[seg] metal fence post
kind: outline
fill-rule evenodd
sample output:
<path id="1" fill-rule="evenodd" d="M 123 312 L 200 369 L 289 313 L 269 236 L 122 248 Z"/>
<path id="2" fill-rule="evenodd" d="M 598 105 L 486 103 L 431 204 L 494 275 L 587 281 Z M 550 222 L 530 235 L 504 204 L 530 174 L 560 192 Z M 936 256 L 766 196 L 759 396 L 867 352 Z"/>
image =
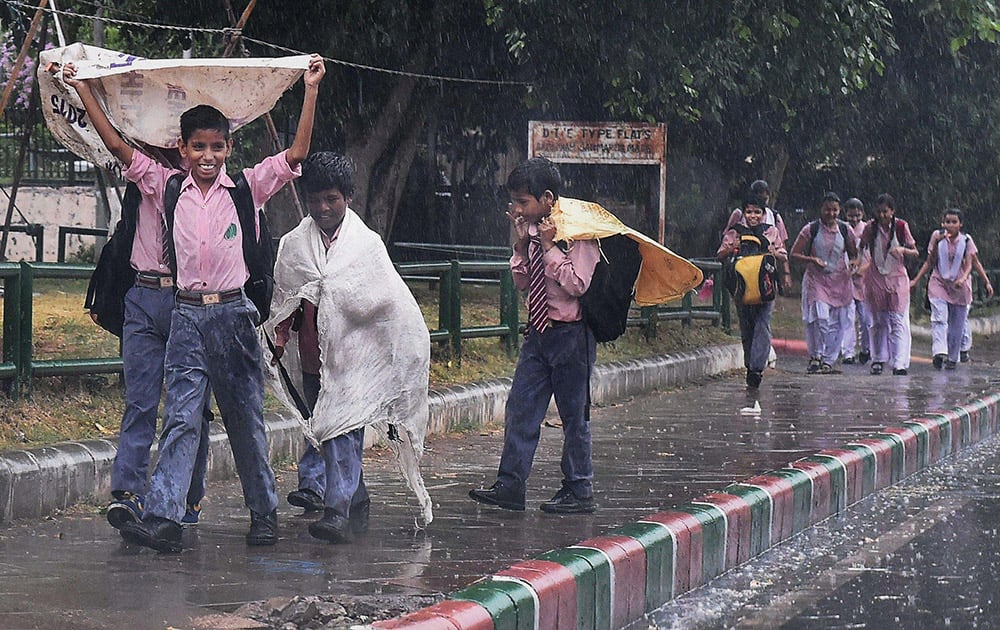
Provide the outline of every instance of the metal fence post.
<path id="1" fill-rule="evenodd" d="M 19 281 L 20 289 L 19 345 L 18 352 L 19 374 L 18 378 L 20 390 L 30 397 L 31 386 L 32 338 L 33 297 L 33 271 L 31 263 L 21 260 Z"/>
<path id="2" fill-rule="evenodd" d="M 451 260 L 450 263 L 451 270 L 450 275 L 450 294 L 449 298 L 450 306 L 450 313 L 452 318 L 449 330 L 451 335 L 452 349 L 454 359 L 460 364 L 462 353 L 462 326 L 461 303 L 461 263 L 457 260 Z"/>
<path id="3" fill-rule="evenodd" d="M 15 264 L 7 265 L 0 264 L 6 267 L 4 275 L 4 288 L 2 361 L 4 365 L 2 381 L 5 381 L 4 388 L 10 397 L 17 398 L 20 390 L 20 362 L 19 358 L 20 344 L 20 304 L 21 300 L 20 285 L 20 266 Z"/>

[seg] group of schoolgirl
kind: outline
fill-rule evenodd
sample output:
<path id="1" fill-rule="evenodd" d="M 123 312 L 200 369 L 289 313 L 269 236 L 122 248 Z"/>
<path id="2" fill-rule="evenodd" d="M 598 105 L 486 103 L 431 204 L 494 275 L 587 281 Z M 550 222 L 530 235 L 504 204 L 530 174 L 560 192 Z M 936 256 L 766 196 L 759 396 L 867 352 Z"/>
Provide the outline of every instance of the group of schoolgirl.
<path id="1" fill-rule="evenodd" d="M 291 147 L 230 178 L 224 165 L 232 150 L 229 122 L 218 109 L 198 104 L 181 115 L 178 150 L 186 169 L 166 166 L 128 144 L 112 126 L 86 80 L 76 79 L 76 68 L 70 63 L 63 68 L 64 82 L 77 90 L 92 123 L 110 152 L 124 165 L 123 175 L 141 191 L 132 259 L 137 281 L 126 295 L 122 340 L 126 396 L 120 448 L 114 466 L 112 501 L 107 518 L 126 540 L 164 552 L 181 551 L 182 524 L 197 523 L 203 493 L 208 431 L 205 416 L 209 395 L 213 391 L 231 446 L 251 524 L 245 540 L 250 545 L 274 545 L 277 540 L 277 499 L 263 416 L 264 389 L 261 347 L 257 330 L 269 304 L 255 304 L 248 295 L 253 260 L 246 260 L 244 240 L 258 243 L 265 236 L 258 208 L 302 172 L 301 165 L 309 153 L 319 83 L 326 72 L 321 56 L 313 54 L 303 78 L 305 92 L 296 134 Z M 147 483 L 146 473 L 156 422 L 156 410 L 164 376 L 167 394 L 157 463 Z M 240 215 L 239 190 L 251 197 L 253 220 L 248 224 Z M 165 202 L 168 181 L 173 178 L 176 198 Z M 244 236 L 244 226 L 255 234 Z"/>
<path id="2" fill-rule="evenodd" d="M 840 221 L 841 201 L 835 193 L 825 194 L 818 219 L 803 226 L 792 247 L 789 257 L 804 264 L 801 304 L 809 359 L 807 374 L 828 374 L 840 372 L 835 366 L 839 357 L 842 364 L 871 363 L 870 374 L 879 375 L 887 368 L 900 377 L 908 374 L 911 350 L 910 313 L 910 293 L 922 276 L 932 269 L 928 292 L 931 300 L 934 367 L 953 370 L 958 362 L 967 359 L 971 341 L 967 318 L 972 299 L 970 272 L 975 268 L 984 279 L 989 295 L 993 289 L 978 258 L 975 242 L 962 231 L 962 212 L 952 209 L 945 211 L 941 229 L 934 232 L 928 247 L 928 257 L 912 281 L 907 274 L 906 259 L 918 256 L 918 249 L 907 222 L 896 217 L 896 203 L 890 194 L 881 194 L 877 199 L 874 219 L 864 222 L 864 204 L 854 197 L 843 204 L 848 221 Z"/>

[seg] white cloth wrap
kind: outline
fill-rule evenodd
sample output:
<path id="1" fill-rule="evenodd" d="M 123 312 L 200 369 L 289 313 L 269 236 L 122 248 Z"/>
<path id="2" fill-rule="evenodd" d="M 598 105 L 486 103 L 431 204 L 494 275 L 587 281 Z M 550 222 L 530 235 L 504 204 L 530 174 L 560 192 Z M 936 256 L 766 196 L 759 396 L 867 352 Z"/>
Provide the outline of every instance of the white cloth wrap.
<path id="1" fill-rule="evenodd" d="M 348 208 L 338 237 L 327 252 L 318 227 L 310 216 L 303 219 L 299 225 L 281 239 L 275 271 L 275 287 L 270 318 L 262 330 L 273 339 L 275 326 L 290 316 L 304 298 L 316 305 L 321 364 L 321 390 L 311 419 L 301 419 L 306 436 L 314 445 L 361 427 L 372 427 L 388 442 L 407 484 L 418 500 L 424 525 L 432 521 L 432 506 L 418 467 L 428 422 L 428 393 L 430 342 L 427 326 L 412 294 L 394 267 L 379 235 L 367 227 L 358 215 Z M 270 363 L 270 351 L 265 349 L 267 375 L 276 396 L 300 418 L 286 387 Z M 294 331 L 281 361 L 295 381 L 302 379 Z M 387 440 L 389 424 L 395 425 L 400 441 Z"/>

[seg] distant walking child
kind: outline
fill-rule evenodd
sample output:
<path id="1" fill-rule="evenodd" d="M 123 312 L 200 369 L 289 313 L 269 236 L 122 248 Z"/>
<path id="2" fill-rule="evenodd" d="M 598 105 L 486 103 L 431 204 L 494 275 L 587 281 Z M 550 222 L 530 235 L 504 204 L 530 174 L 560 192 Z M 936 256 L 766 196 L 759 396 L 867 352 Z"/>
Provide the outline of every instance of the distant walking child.
<path id="1" fill-rule="evenodd" d="M 916 245 L 907 223 L 895 217 L 895 201 L 891 195 L 883 193 L 876 200 L 875 219 L 867 224 L 862 236 L 862 246 L 870 255 L 871 261 L 865 276 L 865 298 L 872 315 L 871 342 L 872 361 L 871 374 L 882 375 L 884 363 L 889 363 L 894 375 L 905 376 L 908 372 L 911 345 L 909 308 L 910 302 L 910 285 L 904 258 L 918 256 Z"/>
<path id="2" fill-rule="evenodd" d="M 972 237 L 962 231 L 963 215 L 959 209 L 947 209 L 944 214 L 941 229 L 935 231 L 929 241 L 927 258 L 910 284 L 911 288 L 916 286 L 929 269 L 933 269 L 928 282 L 928 296 L 931 308 L 931 323 L 933 364 L 935 368 L 954 369 L 961 358 L 962 338 L 972 298 L 972 283 L 973 259 L 978 250 Z"/>
<path id="3" fill-rule="evenodd" d="M 842 346 L 842 364 L 850 365 L 856 362 L 864 366 L 870 359 L 870 337 L 871 317 L 864 299 L 864 276 L 870 263 L 870 255 L 867 250 L 862 250 L 860 246 L 861 238 L 865 228 L 864 211 L 863 203 L 858 198 L 850 198 L 844 204 L 844 210 L 856 247 L 859 251 L 859 258 L 851 273 L 853 296 L 853 306 L 848 306 L 846 324 Z"/>
<path id="4" fill-rule="evenodd" d="M 220 111 L 202 104 L 189 109 L 181 115 L 178 151 L 191 167 L 186 172 L 169 169 L 128 145 L 118 134 L 98 104 L 86 81 L 73 80 L 73 72 L 67 72 L 67 83 L 77 89 L 93 125 L 112 154 L 125 165 L 124 175 L 162 209 L 167 181 L 175 174 L 184 175 L 175 208 L 171 242 L 176 253 L 176 302 L 172 313 L 165 360 L 167 396 L 157 464 L 151 479 L 142 522 L 128 522 L 120 529 L 126 540 L 164 552 L 179 552 L 182 546 L 181 522 L 185 512 L 185 498 L 203 428 L 202 409 L 210 385 L 215 395 L 229 439 L 252 522 L 245 541 L 250 545 L 274 545 L 277 540 L 277 499 L 263 416 L 263 381 L 261 349 L 257 330 L 260 314 L 242 289 L 250 276 L 236 204 L 229 190 L 237 186 L 226 172 L 225 163 L 232 150 L 229 122 Z M 304 76 L 304 99 L 295 138 L 290 148 L 243 172 L 256 209 L 299 174 L 298 166 L 308 155 L 319 83 L 326 72 L 321 57 L 314 55 Z"/>
<path id="5" fill-rule="evenodd" d="M 598 244 L 593 240 L 574 240 L 564 251 L 554 243 L 555 226 L 549 215 L 560 196 L 561 176 L 553 163 L 543 158 L 532 158 L 515 168 L 508 177 L 507 186 L 511 200 L 508 216 L 516 234 L 510 264 L 516 288 L 528 291 L 529 323 L 506 405 L 504 443 L 496 482 L 489 488 L 470 490 L 470 497 L 476 501 L 522 512 L 525 508 L 526 485 L 540 436 L 540 430 L 550 399 L 554 396 L 563 425 L 562 486 L 552 499 L 540 505 L 543 511 L 556 514 L 589 513 L 595 511 L 590 425 L 590 378 L 596 355 L 596 344 L 592 331 L 582 319 L 580 297 L 587 291 L 600 255 Z"/>
<path id="6" fill-rule="evenodd" d="M 853 307 L 853 290 L 851 275 L 857 256 L 857 249 L 848 225 L 838 219 L 841 209 L 839 196 L 831 192 L 824 196 L 820 210 L 820 218 L 805 225 L 797 237 L 790 253 L 791 258 L 806 264 L 802 285 L 802 314 L 810 360 L 807 369 L 808 373 L 830 374 L 836 371 L 834 366 L 840 354 L 849 308 Z"/>
<path id="7" fill-rule="evenodd" d="M 746 384 L 751 391 L 759 388 L 771 349 L 771 336 L 770 321 L 775 301 L 770 300 L 757 304 L 736 304 L 740 328 L 746 374 Z M 725 232 L 717 252 L 717 257 L 723 261 L 746 253 L 741 246 L 742 236 L 752 236 L 748 241 L 760 244 L 753 253 L 770 253 L 775 257 L 779 265 L 785 264 L 787 256 L 780 234 L 775 226 L 763 223 L 765 214 L 763 205 L 755 198 L 744 203 L 742 210 L 743 223 L 737 223 Z"/>

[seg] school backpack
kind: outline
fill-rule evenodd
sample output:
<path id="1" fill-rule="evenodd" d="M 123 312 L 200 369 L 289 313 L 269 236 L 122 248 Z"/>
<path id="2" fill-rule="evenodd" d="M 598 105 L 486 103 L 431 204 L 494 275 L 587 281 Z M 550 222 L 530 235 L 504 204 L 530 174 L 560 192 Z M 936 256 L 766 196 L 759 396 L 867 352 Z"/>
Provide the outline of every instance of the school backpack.
<path id="1" fill-rule="evenodd" d="M 241 230 L 244 259 L 249 272 L 249 278 L 243 287 L 246 294 L 259 312 L 261 324 L 268 319 L 274 283 L 273 274 L 275 258 L 271 235 L 264 212 L 259 212 L 260 222 L 259 238 L 256 237 L 255 218 L 257 212 L 247 180 L 242 171 L 232 179 L 236 187 L 228 189 L 236 208 Z M 164 208 L 169 236 L 169 248 L 172 261 L 176 260 L 173 236 L 174 215 L 184 174 L 175 174 L 168 179 L 164 196 Z M 174 272 L 176 278 L 176 265 L 172 264 Z"/>
<path id="2" fill-rule="evenodd" d="M 633 239 L 621 234 L 598 239 L 600 254 L 589 288 L 580 299 L 583 318 L 591 330 L 597 342 L 607 342 L 615 340 L 623 334 L 627 325 L 628 315 L 634 294 L 634 288 L 642 261 L 638 245 Z"/>
<path id="3" fill-rule="evenodd" d="M 809 249 L 806 253 L 807 255 L 811 255 L 813 245 L 819 233 L 820 221 L 818 220 L 814 220 L 809 225 L 810 234 Z M 837 222 L 842 237 L 843 237 L 846 249 L 848 243 L 853 242 L 848 233 L 848 224 L 838 219 Z"/>
<path id="4" fill-rule="evenodd" d="M 130 262 L 137 221 L 138 209 L 141 199 L 141 192 L 134 183 L 129 182 L 122 199 L 121 216 L 112 235 L 102 249 L 97 264 L 89 282 L 84 306 L 94 317 L 99 326 L 118 337 L 122 336 L 125 306 L 125 294 L 134 285 L 136 273 Z"/>
<path id="5" fill-rule="evenodd" d="M 768 252 L 770 242 L 763 234 L 767 226 L 759 225 L 752 228 L 737 223 L 733 228 L 739 236 L 739 252 L 725 264 L 724 277 L 726 287 L 739 305 L 757 305 L 774 300 L 778 292 L 778 279 L 776 258 Z"/>

